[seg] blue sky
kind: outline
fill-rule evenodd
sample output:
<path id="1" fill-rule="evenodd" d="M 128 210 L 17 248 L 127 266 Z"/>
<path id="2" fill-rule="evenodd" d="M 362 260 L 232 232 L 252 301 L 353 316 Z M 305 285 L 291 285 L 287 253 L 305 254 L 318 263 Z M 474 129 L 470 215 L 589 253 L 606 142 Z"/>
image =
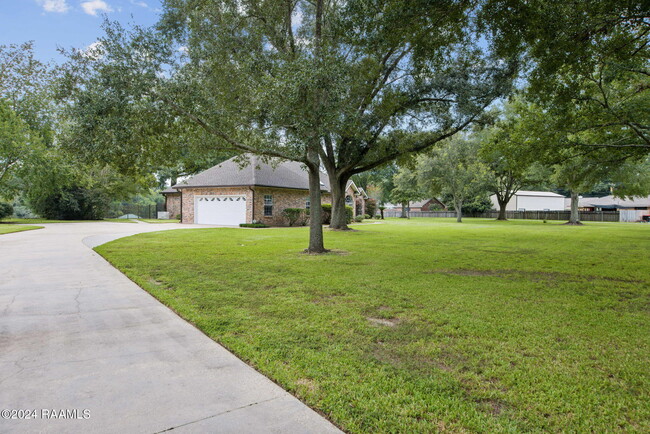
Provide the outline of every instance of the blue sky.
<path id="1" fill-rule="evenodd" d="M 101 25 L 105 16 L 112 20 L 116 20 L 126 25 L 133 23 L 146 26 L 156 22 L 160 11 L 160 0 L 0 0 L 0 45 L 15 43 L 17 44 L 32 40 L 35 44 L 35 53 L 39 60 L 60 62 L 64 60 L 57 52 L 57 46 L 68 48 L 84 48 L 93 43 L 102 34 Z"/>

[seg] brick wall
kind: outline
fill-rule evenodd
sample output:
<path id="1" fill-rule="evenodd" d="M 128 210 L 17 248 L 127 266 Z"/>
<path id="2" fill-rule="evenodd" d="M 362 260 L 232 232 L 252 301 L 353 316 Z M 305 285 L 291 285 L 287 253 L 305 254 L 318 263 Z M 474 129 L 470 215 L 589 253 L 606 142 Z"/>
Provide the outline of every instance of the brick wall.
<path id="1" fill-rule="evenodd" d="M 353 217 L 356 217 L 358 215 L 365 215 L 366 212 L 365 207 L 365 199 L 358 194 L 353 191 L 351 184 L 345 191 L 345 197 L 349 196 L 354 199 L 351 204 L 345 204 L 352 207 L 353 211 Z M 362 212 L 357 213 L 357 204 Z"/>
<path id="2" fill-rule="evenodd" d="M 174 193 L 172 194 L 165 194 L 166 200 L 165 208 L 168 213 L 171 219 L 177 218 L 176 217 L 181 214 L 181 193 Z"/>
<path id="3" fill-rule="evenodd" d="M 298 208 L 305 209 L 307 200 L 309 196 L 309 192 L 305 190 L 279 189 L 275 188 L 255 187 L 254 214 L 254 220 L 264 223 L 271 226 L 286 226 L 289 224 L 282 215 L 282 211 L 287 208 Z M 271 195 L 273 199 L 273 216 L 264 216 L 264 195 Z M 323 193 L 321 199 L 322 203 L 331 203 L 331 196 L 327 193 Z"/>

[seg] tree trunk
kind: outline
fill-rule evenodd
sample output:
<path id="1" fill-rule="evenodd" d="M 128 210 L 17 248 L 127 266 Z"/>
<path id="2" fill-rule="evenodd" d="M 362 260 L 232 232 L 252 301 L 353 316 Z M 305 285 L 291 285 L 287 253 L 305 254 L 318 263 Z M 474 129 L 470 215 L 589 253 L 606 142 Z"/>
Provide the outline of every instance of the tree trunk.
<path id="1" fill-rule="evenodd" d="M 402 202 L 401 214 L 400 218 L 408 218 L 407 210 L 409 203 L 410 202 Z"/>
<path id="2" fill-rule="evenodd" d="M 456 216 L 456 220 L 458 223 L 462 223 L 462 202 L 458 202 L 456 203 L 455 204 Z"/>
<path id="3" fill-rule="evenodd" d="M 384 220 L 384 209 L 381 209 L 380 207 L 380 211 L 381 219 Z"/>
<path id="4" fill-rule="evenodd" d="M 506 215 L 506 211 L 507 201 L 500 199 L 497 195 L 497 200 L 499 207 L 499 212 L 497 220 L 507 221 Z"/>
<path id="5" fill-rule="evenodd" d="M 308 164 L 310 199 L 310 221 L 309 246 L 305 252 L 314 254 L 328 252 L 324 247 L 322 221 L 321 188 L 320 179 L 320 168 L 318 162 L 318 156 L 316 153 L 316 162 L 314 164 L 313 153 L 310 153 L 312 158 L 310 158 L 310 164 Z"/>
<path id="6" fill-rule="evenodd" d="M 571 209 L 570 218 L 567 224 L 572 225 L 582 225 L 579 214 L 579 195 L 576 191 L 571 191 Z"/>
<path id="7" fill-rule="evenodd" d="M 332 200 L 332 213 L 330 223 L 330 228 L 338 230 L 349 230 L 347 223 L 347 217 L 345 199 L 345 189 L 348 179 L 346 178 L 334 175 L 329 175 Z"/>

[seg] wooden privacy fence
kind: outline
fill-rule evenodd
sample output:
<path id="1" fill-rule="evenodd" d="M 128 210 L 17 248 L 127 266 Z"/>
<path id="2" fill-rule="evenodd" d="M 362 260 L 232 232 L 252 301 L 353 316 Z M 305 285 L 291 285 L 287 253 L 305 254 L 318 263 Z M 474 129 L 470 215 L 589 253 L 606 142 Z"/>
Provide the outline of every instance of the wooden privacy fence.
<path id="1" fill-rule="evenodd" d="M 570 215 L 570 211 L 506 211 L 506 219 L 552 220 L 569 220 Z M 615 211 L 601 212 L 595 211 L 593 212 L 580 212 L 580 220 L 585 221 L 619 222 L 619 212 Z M 409 217 L 413 218 L 422 217 L 432 217 L 455 218 L 457 213 L 451 211 L 413 211 L 408 213 Z M 490 218 L 496 219 L 498 216 L 498 211 L 489 211 L 481 213 L 463 213 L 463 217 Z M 384 210 L 384 217 L 401 217 L 401 211 L 394 211 Z"/>

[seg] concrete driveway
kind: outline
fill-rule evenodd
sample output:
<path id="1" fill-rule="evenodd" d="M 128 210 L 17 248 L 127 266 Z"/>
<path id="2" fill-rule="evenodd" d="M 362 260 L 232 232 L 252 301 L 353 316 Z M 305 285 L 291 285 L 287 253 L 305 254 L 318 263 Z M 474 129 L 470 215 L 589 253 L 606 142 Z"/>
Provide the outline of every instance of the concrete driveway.
<path id="1" fill-rule="evenodd" d="M 115 269 L 88 247 L 135 233 L 198 227 L 178 224 L 97 223 L 50 224 L 44 229 L 0 236 L 0 412 L 0 432 L 105 432 L 154 433 L 169 430 L 176 432 L 334 432 L 339 431 L 326 420 L 173 313 Z"/>

